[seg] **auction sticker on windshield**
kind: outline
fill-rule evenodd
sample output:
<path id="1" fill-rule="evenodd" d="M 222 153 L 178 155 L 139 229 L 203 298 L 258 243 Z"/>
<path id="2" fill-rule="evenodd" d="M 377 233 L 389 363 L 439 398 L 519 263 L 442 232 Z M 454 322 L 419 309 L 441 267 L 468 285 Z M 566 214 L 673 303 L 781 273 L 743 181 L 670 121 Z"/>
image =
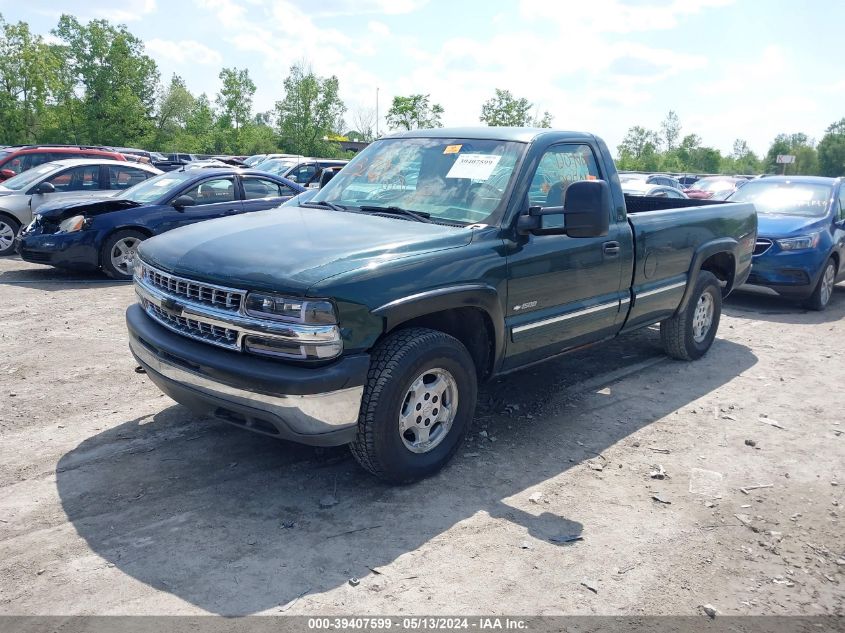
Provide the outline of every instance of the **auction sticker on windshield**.
<path id="1" fill-rule="evenodd" d="M 475 180 L 487 180 L 501 159 L 501 155 L 473 154 L 460 154 L 445 177 L 448 178 L 463 178 Z"/>

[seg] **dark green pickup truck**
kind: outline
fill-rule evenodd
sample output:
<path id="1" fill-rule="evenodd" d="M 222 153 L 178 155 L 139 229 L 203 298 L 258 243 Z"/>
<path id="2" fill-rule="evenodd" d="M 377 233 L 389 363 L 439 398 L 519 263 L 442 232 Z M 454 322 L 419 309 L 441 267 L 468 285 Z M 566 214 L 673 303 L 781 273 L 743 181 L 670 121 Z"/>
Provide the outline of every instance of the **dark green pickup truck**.
<path id="1" fill-rule="evenodd" d="M 591 134 L 531 129 L 483 128 L 420 130 L 378 140 L 365 149 L 319 191 L 308 191 L 278 209 L 196 224 L 144 241 L 134 268 L 138 302 L 126 311 L 131 350 L 152 381 L 179 403 L 251 430 L 312 445 L 349 445 L 362 467 L 384 479 L 403 483 L 437 472 L 452 456 L 472 421 L 479 382 L 658 321 L 667 354 L 684 361 L 699 358 L 710 348 L 719 324 L 722 298 L 748 277 L 758 222 L 752 205 L 663 198 L 632 198 L 626 203 L 612 159 L 603 141 Z"/>

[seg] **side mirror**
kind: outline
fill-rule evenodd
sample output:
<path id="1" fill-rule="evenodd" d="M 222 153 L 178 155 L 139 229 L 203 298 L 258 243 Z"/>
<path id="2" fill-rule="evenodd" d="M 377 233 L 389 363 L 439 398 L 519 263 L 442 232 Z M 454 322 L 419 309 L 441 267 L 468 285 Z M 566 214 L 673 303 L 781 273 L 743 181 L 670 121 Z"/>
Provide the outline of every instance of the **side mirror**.
<path id="1" fill-rule="evenodd" d="M 2 179 L 7 179 L 16 176 L 17 174 L 14 170 L 10 169 L 3 169 L 1 170 L 0 171 L 0 175 L 4 178 Z"/>
<path id="2" fill-rule="evenodd" d="M 298 179 L 296 175 L 295 174 L 292 174 L 285 177 L 292 182 L 298 182 Z"/>
<path id="3" fill-rule="evenodd" d="M 37 194 L 47 194 L 54 193 L 56 190 L 54 185 L 48 182 L 42 182 L 35 188 L 34 193 Z"/>
<path id="4" fill-rule="evenodd" d="M 586 180 L 572 183 L 566 188 L 564 196 L 564 207 L 530 207 L 527 214 L 520 215 L 516 229 L 520 234 L 549 235 L 566 235 L 573 238 L 598 237 L 607 235 L 609 231 L 609 220 L 612 208 L 609 184 L 602 180 Z"/>
<path id="5" fill-rule="evenodd" d="M 184 209 L 186 207 L 193 206 L 197 203 L 191 196 L 185 195 L 181 195 L 176 198 L 171 202 L 171 206 L 178 210 Z"/>

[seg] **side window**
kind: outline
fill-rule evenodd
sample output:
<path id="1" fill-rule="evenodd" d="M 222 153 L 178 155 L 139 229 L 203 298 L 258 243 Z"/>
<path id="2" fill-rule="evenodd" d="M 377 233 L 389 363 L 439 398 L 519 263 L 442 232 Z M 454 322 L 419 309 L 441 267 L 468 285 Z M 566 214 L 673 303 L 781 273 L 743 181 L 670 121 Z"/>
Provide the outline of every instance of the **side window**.
<path id="1" fill-rule="evenodd" d="M 185 191 L 180 195 L 186 195 L 192 197 L 195 201 L 195 205 L 203 205 L 235 201 L 234 184 L 232 178 L 217 178 L 219 179 L 205 180 L 194 187 Z"/>
<path id="2" fill-rule="evenodd" d="M 304 165 L 292 171 L 287 177 L 300 183 L 307 183 L 317 172 L 317 167 L 314 165 Z M 296 178 L 290 178 L 292 175 Z"/>
<path id="3" fill-rule="evenodd" d="M 25 158 L 24 163 L 25 169 L 30 169 L 39 165 L 55 160 L 50 153 L 44 152 L 35 152 L 28 154 Z"/>
<path id="4" fill-rule="evenodd" d="M 129 188 L 149 178 L 152 174 L 136 168 L 127 166 L 120 166 L 108 165 L 109 181 L 109 188 L 113 190 L 121 190 Z"/>
<path id="5" fill-rule="evenodd" d="M 528 192 L 529 206 L 561 206 L 563 202 L 563 194 L 567 186 L 573 182 L 584 180 L 593 180 L 601 177 L 592 151 L 589 145 L 573 144 L 551 146 L 541 158 Z"/>
<path id="6" fill-rule="evenodd" d="M 288 187 L 267 179 L 255 177 L 243 178 L 243 183 L 246 200 L 250 200 L 294 195 L 294 192 Z"/>
<path id="7" fill-rule="evenodd" d="M 99 165 L 85 165 L 65 170 L 45 181 L 53 185 L 58 192 L 92 191 L 100 189 L 99 180 Z"/>

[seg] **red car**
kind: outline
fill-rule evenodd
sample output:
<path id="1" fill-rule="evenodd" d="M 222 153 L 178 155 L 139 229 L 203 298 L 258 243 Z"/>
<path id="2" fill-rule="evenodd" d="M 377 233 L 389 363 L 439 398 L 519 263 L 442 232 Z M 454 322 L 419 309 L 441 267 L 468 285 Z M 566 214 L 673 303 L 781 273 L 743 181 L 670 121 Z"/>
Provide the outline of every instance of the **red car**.
<path id="1" fill-rule="evenodd" d="M 715 176 L 700 179 L 694 183 L 689 188 L 684 189 L 684 193 L 690 198 L 697 199 L 723 199 L 732 193 L 748 180 L 746 179 L 724 176 Z"/>
<path id="2" fill-rule="evenodd" d="M 9 146 L 0 150 L 0 183 L 24 171 L 28 170 L 41 164 L 58 160 L 77 158 L 103 158 L 122 161 L 126 160 L 124 155 L 108 148 L 93 146 L 43 145 Z"/>

